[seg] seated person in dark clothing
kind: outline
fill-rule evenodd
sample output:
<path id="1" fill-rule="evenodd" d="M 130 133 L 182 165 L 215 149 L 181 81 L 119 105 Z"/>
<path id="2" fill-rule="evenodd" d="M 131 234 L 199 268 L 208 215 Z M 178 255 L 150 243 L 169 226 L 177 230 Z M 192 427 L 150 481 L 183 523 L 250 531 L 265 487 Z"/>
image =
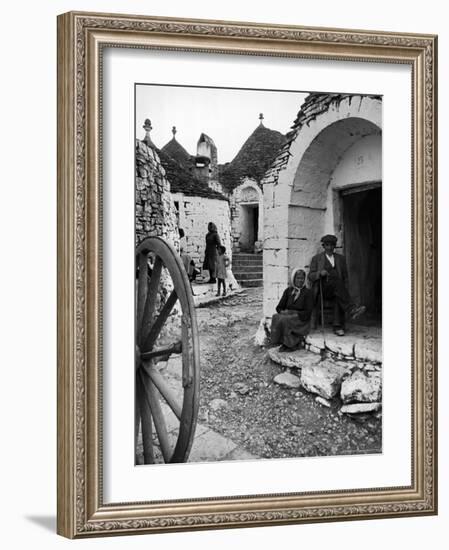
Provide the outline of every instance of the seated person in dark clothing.
<path id="1" fill-rule="evenodd" d="M 309 332 L 311 315 L 313 307 L 313 296 L 311 290 L 307 289 L 305 285 L 306 274 L 304 270 L 300 269 L 295 269 L 292 274 L 292 285 L 285 290 L 276 309 L 277 314 L 273 314 L 271 328 L 271 342 L 274 344 L 281 344 L 280 351 L 289 351 L 303 347 L 304 342 L 304 338 Z"/>
<path id="2" fill-rule="evenodd" d="M 310 265 L 309 280 L 313 283 L 316 296 L 320 294 L 319 284 L 321 280 L 323 299 L 334 299 L 333 326 L 334 332 L 339 336 L 344 336 L 345 319 L 346 315 L 351 319 L 355 319 L 365 312 L 366 308 L 363 306 L 356 306 L 351 298 L 347 289 L 348 279 L 348 274 L 345 257 L 334 252 L 337 242 L 337 238 L 333 235 L 326 235 L 320 240 L 325 251 L 313 257 Z"/>

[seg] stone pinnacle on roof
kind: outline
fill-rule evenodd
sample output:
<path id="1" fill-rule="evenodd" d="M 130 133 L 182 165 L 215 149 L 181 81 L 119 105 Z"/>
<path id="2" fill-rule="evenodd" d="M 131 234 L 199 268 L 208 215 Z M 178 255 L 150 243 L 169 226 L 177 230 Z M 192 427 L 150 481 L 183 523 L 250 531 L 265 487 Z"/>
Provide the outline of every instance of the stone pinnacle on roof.
<path id="1" fill-rule="evenodd" d="M 173 126 L 172 129 L 173 139 L 176 139 L 176 135 L 177 131 L 176 126 Z"/>
<path id="2" fill-rule="evenodd" d="M 263 125 L 264 116 L 263 113 L 261 113 L 259 114 L 260 126 L 264 126 Z"/>
<path id="3" fill-rule="evenodd" d="M 142 141 L 148 146 L 152 148 L 155 148 L 155 146 L 151 139 L 150 133 L 152 129 L 152 127 L 151 120 L 147 118 L 144 122 L 143 129 L 144 129 L 146 133 L 144 138 Z"/>

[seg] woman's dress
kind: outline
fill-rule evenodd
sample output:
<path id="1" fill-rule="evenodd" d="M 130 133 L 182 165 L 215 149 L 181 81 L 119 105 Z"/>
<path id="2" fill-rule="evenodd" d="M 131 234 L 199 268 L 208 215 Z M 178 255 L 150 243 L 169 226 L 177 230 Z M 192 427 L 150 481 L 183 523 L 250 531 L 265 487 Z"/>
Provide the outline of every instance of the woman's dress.
<path id="1" fill-rule="evenodd" d="M 293 348 L 299 345 L 310 330 L 310 321 L 313 308 L 313 296 L 312 291 L 304 287 L 300 291 L 299 296 L 295 297 L 296 289 L 292 287 L 288 287 L 284 292 L 276 309 L 277 313 L 273 315 L 271 327 L 271 342 L 274 344 L 282 344 L 289 348 Z"/>
<path id="2" fill-rule="evenodd" d="M 216 264 L 217 254 L 217 247 L 221 245 L 221 241 L 217 232 L 208 232 L 206 236 L 206 242 L 205 255 L 203 265 L 203 269 L 209 271 L 211 279 L 215 277 Z"/>

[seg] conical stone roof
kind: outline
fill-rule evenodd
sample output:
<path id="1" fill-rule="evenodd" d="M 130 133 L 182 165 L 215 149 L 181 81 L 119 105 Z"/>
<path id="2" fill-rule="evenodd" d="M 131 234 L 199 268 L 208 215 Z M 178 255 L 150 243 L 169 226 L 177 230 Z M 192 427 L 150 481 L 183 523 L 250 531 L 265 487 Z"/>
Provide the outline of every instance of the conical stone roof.
<path id="1" fill-rule="evenodd" d="M 191 156 L 183 146 L 173 137 L 162 149 L 162 151 L 178 162 L 182 166 L 188 169 L 192 167 L 192 163 Z"/>
<path id="2" fill-rule="evenodd" d="M 177 160 L 172 157 L 163 149 L 157 151 L 162 165 L 166 173 L 166 177 L 170 184 L 170 189 L 172 193 L 182 193 L 188 196 L 202 197 L 227 201 L 226 197 L 220 193 L 212 189 L 205 183 L 201 181 L 192 174 L 187 171 Z"/>
<path id="3" fill-rule="evenodd" d="M 261 123 L 247 139 L 235 157 L 230 163 L 220 166 L 220 181 L 228 191 L 231 191 L 240 184 L 242 178 L 249 177 L 259 182 L 269 167 L 284 144 L 286 140 L 285 136 L 280 132 L 267 128 Z"/>

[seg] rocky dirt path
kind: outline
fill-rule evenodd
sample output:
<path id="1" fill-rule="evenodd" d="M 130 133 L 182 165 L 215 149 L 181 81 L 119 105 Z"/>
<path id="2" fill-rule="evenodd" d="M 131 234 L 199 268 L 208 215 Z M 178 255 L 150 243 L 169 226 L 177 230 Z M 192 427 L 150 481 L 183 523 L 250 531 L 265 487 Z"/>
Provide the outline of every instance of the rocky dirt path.
<path id="1" fill-rule="evenodd" d="M 339 455 L 381 452 L 381 419 L 371 416 L 353 418 L 338 414 L 340 403 L 334 400 L 331 408 L 324 407 L 315 401 L 315 397 L 302 389 L 297 390 L 283 387 L 273 383 L 273 378 L 284 370 L 267 356 L 266 350 L 255 345 L 253 339 L 262 315 L 262 288 L 248 289 L 241 294 L 197 310 L 201 349 L 201 389 L 199 421 L 255 455 L 266 458 Z"/>

